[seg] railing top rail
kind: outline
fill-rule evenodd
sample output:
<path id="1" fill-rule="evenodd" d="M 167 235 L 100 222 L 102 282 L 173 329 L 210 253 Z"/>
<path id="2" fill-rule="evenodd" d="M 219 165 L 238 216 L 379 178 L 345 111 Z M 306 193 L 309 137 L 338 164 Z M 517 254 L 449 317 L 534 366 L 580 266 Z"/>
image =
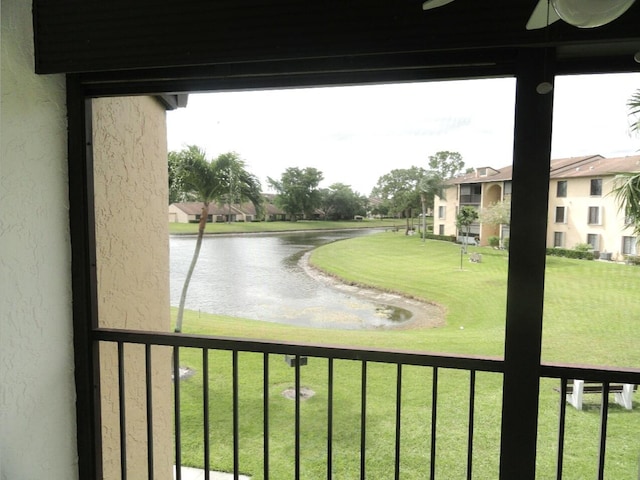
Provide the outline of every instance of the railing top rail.
<path id="1" fill-rule="evenodd" d="M 170 333 L 101 328 L 93 330 L 93 340 L 100 341 L 119 342 L 193 348 L 203 348 L 223 350 L 298 355 L 315 357 L 365 361 L 410 365 L 431 366 L 446 368 L 492 372 L 503 372 L 503 360 L 496 357 L 468 356 L 388 349 L 363 348 L 347 346 L 324 345 L 268 340 Z"/>
<path id="2" fill-rule="evenodd" d="M 413 351 L 302 343 L 283 341 L 186 334 L 181 333 L 140 331 L 133 330 L 100 328 L 93 331 L 93 340 L 98 341 L 119 342 L 191 348 L 202 348 L 223 350 L 308 356 L 315 357 L 437 367 L 502 373 L 504 370 L 503 359 L 495 357 L 447 354 Z M 640 369 L 628 367 L 615 367 L 543 362 L 540 366 L 540 376 L 546 378 L 581 379 L 591 381 L 640 384 Z"/>
<path id="3" fill-rule="evenodd" d="M 541 365 L 541 377 L 552 378 L 557 378 L 578 379 L 598 382 L 625 383 L 640 384 L 640 369 L 637 368 L 625 367 L 596 366 L 571 364 L 549 363 L 546 362 Z"/>

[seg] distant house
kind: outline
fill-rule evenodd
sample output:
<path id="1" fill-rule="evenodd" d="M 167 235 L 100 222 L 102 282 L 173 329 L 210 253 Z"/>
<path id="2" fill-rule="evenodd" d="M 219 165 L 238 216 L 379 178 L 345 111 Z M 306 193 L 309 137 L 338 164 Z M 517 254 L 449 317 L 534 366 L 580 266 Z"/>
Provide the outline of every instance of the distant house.
<path id="1" fill-rule="evenodd" d="M 224 204 L 212 203 L 209 205 L 207 223 L 240 222 L 248 222 L 265 220 L 269 221 L 280 220 L 286 220 L 288 215 L 266 199 L 262 206 L 263 211 L 258 215 L 254 206 L 251 202 L 239 204 Z M 182 202 L 170 204 L 168 208 L 169 222 L 174 223 L 194 223 L 199 222 L 202 212 L 202 202 Z"/>
<path id="2" fill-rule="evenodd" d="M 271 203 L 264 202 L 263 207 L 263 213 L 265 221 L 284 221 L 289 219 L 289 216 L 282 210 L 278 207 Z"/>
<path id="3" fill-rule="evenodd" d="M 616 158 L 605 158 L 598 155 L 551 160 L 547 233 L 547 246 L 552 247 L 572 248 L 577 244 L 590 244 L 593 251 L 604 252 L 614 260 L 622 260 L 625 255 L 637 253 L 637 238 L 620 210 L 615 198 L 610 192 L 614 186 L 614 178 L 617 173 L 640 171 L 640 155 Z M 456 216 L 461 206 L 472 206 L 481 211 L 499 201 L 510 201 L 512 170 L 511 165 L 497 169 L 489 167 L 477 168 L 474 172 L 449 180 L 444 191 L 444 198 L 435 197 L 434 233 L 445 235 L 457 235 L 461 241 L 463 233 L 456 228 Z M 471 226 L 469 235 L 473 238 L 479 238 L 481 245 L 487 245 L 489 236 L 498 236 L 502 239 L 509 238 L 509 225 L 500 226 L 484 224 L 480 220 Z"/>

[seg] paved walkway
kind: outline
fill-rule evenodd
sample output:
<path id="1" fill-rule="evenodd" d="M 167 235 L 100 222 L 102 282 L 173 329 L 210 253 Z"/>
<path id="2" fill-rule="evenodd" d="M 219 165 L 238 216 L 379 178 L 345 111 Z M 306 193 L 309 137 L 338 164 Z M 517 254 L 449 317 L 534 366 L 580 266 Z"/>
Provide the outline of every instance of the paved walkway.
<path id="1" fill-rule="evenodd" d="M 205 476 L 204 474 L 204 470 L 194 468 L 186 467 L 181 467 L 181 476 L 182 480 L 204 480 Z M 210 480 L 233 480 L 234 478 L 233 474 L 229 473 L 223 472 L 210 471 Z M 239 475 L 239 480 L 250 480 L 250 477 L 243 475 Z M 175 471 L 174 473 L 174 479 L 175 477 Z"/>

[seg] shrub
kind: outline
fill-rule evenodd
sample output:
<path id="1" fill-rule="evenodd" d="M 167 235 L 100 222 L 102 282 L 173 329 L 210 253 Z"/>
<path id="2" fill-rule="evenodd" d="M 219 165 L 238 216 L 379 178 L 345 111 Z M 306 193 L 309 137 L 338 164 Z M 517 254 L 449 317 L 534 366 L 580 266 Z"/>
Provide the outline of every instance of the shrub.
<path id="1" fill-rule="evenodd" d="M 637 266 L 640 265 L 640 256 L 638 255 L 625 255 L 625 263 L 629 265 L 633 265 Z"/>
<path id="2" fill-rule="evenodd" d="M 503 239 L 503 247 L 506 251 L 507 250 L 509 249 L 509 237 L 507 237 Z"/>
<path id="3" fill-rule="evenodd" d="M 590 244 L 586 243 L 579 243 L 574 246 L 574 250 L 576 250 L 582 252 L 587 252 L 593 250 L 592 246 Z"/>
<path id="4" fill-rule="evenodd" d="M 500 240 L 498 236 L 491 236 L 488 238 L 488 242 L 489 246 L 494 247 L 494 248 L 499 247 L 500 244 Z"/>
<path id="5" fill-rule="evenodd" d="M 452 235 L 440 235 L 436 234 L 426 233 L 425 238 L 430 239 L 436 240 L 447 241 L 455 243 L 456 241 L 456 237 Z"/>
<path id="6" fill-rule="evenodd" d="M 567 249 L 555 247 L 551 248 L 547 248 L 546 253 L 547 255 L 563 257 L 575 259 L 580 259 L 593 260 L 594 258 L 593 252 L 587 251 L 582 251 L 574 249 Z"/>

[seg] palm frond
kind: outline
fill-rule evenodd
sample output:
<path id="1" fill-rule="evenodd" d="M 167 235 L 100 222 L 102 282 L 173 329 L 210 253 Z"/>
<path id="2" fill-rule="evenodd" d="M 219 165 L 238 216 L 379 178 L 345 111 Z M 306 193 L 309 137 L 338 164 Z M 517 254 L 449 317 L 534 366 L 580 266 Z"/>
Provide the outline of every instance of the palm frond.
<path id="1" fill-rule="evenodd" d="M 618 203 L 619 211 L 623 211 L 627 222 L 633 225 L 634 230 L 634 234 L 640 235 L 640 172 L 627 172 L 623 173 L 618 173 L 614 178 L 614 186 L 612 193 Z"/>
<path id="2" fill-rule="evenodd" d="M 634 118 L 631 126 L 631 130 L 636 132 L 640 132 L 640 89 L 632 95 L 627 104 L 629 111 L 629 116 Z"/>

